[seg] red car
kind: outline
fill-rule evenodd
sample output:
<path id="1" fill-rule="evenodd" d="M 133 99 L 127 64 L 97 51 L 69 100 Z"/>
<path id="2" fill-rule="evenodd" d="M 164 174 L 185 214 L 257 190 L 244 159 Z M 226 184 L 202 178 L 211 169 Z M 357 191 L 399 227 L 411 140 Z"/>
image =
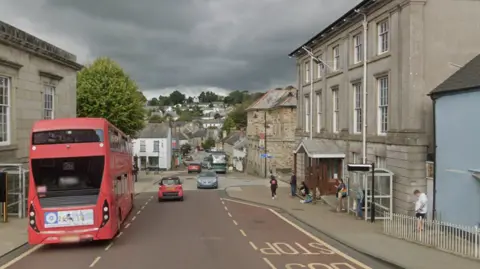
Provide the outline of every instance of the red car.
<path id="1" fill-rule="evenodd" d="M 187 169 L 188 173 L 195 172 L 200 173 L 202 171 L 201 164 L 202 163 L 191 163 L 189 164 Z"/>
<path id="2" fill-rule="evenodd" d="M 181 180 L 177 177 L 163 177 L 159 183 L 158 197 L 158 201 L 160 202 L 164 200 L 178 200 L 183 201 L 184 199 L 184 193 L 182 184 Z"/>

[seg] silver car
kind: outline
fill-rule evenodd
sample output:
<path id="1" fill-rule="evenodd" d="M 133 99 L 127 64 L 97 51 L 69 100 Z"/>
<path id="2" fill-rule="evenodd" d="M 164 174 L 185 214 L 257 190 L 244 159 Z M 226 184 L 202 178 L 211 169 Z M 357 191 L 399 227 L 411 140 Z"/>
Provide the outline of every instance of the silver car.
<path id="1" fill-rule="evenodd" d="M 197 189 L 210 188 L 218 189 L 218 178 L 217 174 L 213 171 L 202 171 L 197 177 Z"/>

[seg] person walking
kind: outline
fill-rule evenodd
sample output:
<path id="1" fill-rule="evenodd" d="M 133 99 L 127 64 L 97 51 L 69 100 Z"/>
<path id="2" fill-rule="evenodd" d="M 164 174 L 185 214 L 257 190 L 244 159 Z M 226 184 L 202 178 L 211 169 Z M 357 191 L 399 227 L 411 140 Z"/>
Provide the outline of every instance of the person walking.
<path id="1" fill-rule="evenodd" d="M 271 191 L 272 199 L 276 199 L 276 191 L 278 187 L 278 183 L 275 177 L 275 176 L 272 175 L 270 181 L 270 187 Z"/>
<path id="2" fill-rule="evenodd" d="M 134 164 L 133 167 L 133 173 L 135 180 L 135 182 L 138 182 L 138 169 L 139 171 L 137 164 Z"/>
<path id="3" fill-rule="evenodd" d="M 338 201 L 337 208 L 337 212 L 340 212 L 345 211 L 344 204 L 344 199 L 347 195 L 347 191 L 346 186 L 342 179 L 338 178 L 340 179 L 337 179 L 337 183 L 336 187 L 337 191 L 337 197 Z"/>
<path id="4" fill-rule="evenodd" d="M 420 190 L 416 190 L 415 189 L 414 194 L 417 198 L 417 200 L 415 204 L 415 209 L 417 221 L 417 231 L 423 231 L 424 221 L 425 221 L 428 210 L 427 209 L 428 199 L 426 194 L 419 191 Z"/>
<path id="5" fill-rule="evenodd" d="M 296 196 L 297 186 L 297 179 L 295 174 L 293 171 L 290 182 L 291 190 L 291 196 L 294 197 Z"/>

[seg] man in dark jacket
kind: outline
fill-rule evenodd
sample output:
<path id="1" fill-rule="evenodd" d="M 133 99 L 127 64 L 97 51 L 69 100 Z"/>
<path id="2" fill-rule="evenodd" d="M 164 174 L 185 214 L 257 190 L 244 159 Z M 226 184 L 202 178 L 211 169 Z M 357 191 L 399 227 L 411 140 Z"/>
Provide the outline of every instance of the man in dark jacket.
<path id="1" fill-rule="evenodd" d="M 296 196 L 297 184 L 297 179 L 295 174 L 293 171 L 290 182 L 291 190 L 291 196 L 294 197 Z"/>

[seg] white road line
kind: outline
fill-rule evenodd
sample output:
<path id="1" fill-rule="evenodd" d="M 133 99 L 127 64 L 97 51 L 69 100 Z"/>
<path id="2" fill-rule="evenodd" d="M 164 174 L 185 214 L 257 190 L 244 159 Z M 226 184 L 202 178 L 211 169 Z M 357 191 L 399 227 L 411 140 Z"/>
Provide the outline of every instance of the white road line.
<path id="1" fill-rule="evenodd" d="M 153 199 L 154 196 L 151 196 L 150 199 Z"/>
<path id="2" fill-rule="evenodd" d="M 290 225 L 315 241 L 321 244 L 335 252 L 337 255 L 341 256 L 346 259 L 364 269 L 372 269 L 372 268 L 358 261 L 337 249 L 322 240 L 321 240 L 310 233 L 289 220 L 274 210 L 269 208 L 268 209 L 268 210 L 281 219 Z"/>
<path id="3" fill-rule="evenodd" d="M 289 224 L 293 227 L 312 239 L 316 242 L 322 244 L 326 247 L 330 249 L 338 255 L 341 256 L 346 259 L 364 269 L 372 269 L 372 268 L 358 261 L 337 249 L 332 246 L 324 241 L 316 237 L 307 231 L 297 225 L 280 214 L 273 209 L 269 208 L 270 207 L 262 206 L 245 202 L 228 199 L 223 198 L 223 200 L 236 203 L 247 205 L 255 207 L 262 208 L 269 210 L 270 212 Z"/>
<path id="4" fill-rule="evenodd" d="M 238 224 L 234 219 L 233 222 L 235 225 L 239 225 Z"/>
<path id="5" fill-rule="evenodd" d="M 137 214 L 138 216 L 141 212 L 141 210 L 137 212 Z"/>
<path id="6" fill-rule="evenodd" d="M 91 268 L 95 266 L 95 264 L 102 258 L 99 256 L 95 258 L 95 260 L 91 263 L 89 267 Z"/>
<path id="7" fill-rule="evenodd" d="M 245 237 L 247 236 L 245 232 L 241 229 L 240 230 L 241 234 Z"/>
<path id="8" fill-rule="evenodd" d="M 117 236 L 116 238 L 118 238 L 122 236 L 123 234 L 123 232 L 120 232 Z M 2 269 L 1 267 L 0 269 Z"/>
<path id="9" fill-rule="evenodd" d="M 11 266 L 29 255 L 42 247 L 44 245 L 36 245 L 27 251 L 18 256 L 7 263 L 1 266 L 0 265 L 0 269 L 5 269 Z"/>
<path id="10" fill-rule="evenodd" d="M 225 205 L 224 208 L 227 212 L 228 210 L 228 209 Z"/>
<path id="11" fill-rule="evenodd" d="M 131 221 L 135 221 L 136 217 L 135 215 L 131 220 Z"/>
<path id="12" fill-rule="evenodd" d="M 126 224 L 125 228 L 129 228 L 131 224 L 132 223 L 127 223 L 129 224 Z"/>
<path id="13" fill-rule="evenodd" d="M 113 246 L 114 242 L 111 242 L 105 249 L 105 251 L 107 251 Z"/>
<path id="14" fill-rule="evenodd" d="M 252 247 L 254 250 L 258 250 L 258 247 L 251 241 L 249 241 L 249 243 Z"/>
<path id="15" fill-rule="evenodd" d="M 231 213 L 229 212 L 228 211 L 228 216 L 231 217 L 232 217 Z"/>
<path id="16" fill-rule="evenodd" d="M 263 259 L 271 269 L 278 269 L 268 260 L 270 259 L 264 258 Z"/>
<path id="17" fill-rule="evenodd" d="M 223 200 L 222 202 L 223 206 L 225 204 Z"/>
<path id="18" fill-rule="evenodd" d="M 145 209 L 145 205 L 143 206 L 142 206 L 141 210 L 144 210 Z"/>

